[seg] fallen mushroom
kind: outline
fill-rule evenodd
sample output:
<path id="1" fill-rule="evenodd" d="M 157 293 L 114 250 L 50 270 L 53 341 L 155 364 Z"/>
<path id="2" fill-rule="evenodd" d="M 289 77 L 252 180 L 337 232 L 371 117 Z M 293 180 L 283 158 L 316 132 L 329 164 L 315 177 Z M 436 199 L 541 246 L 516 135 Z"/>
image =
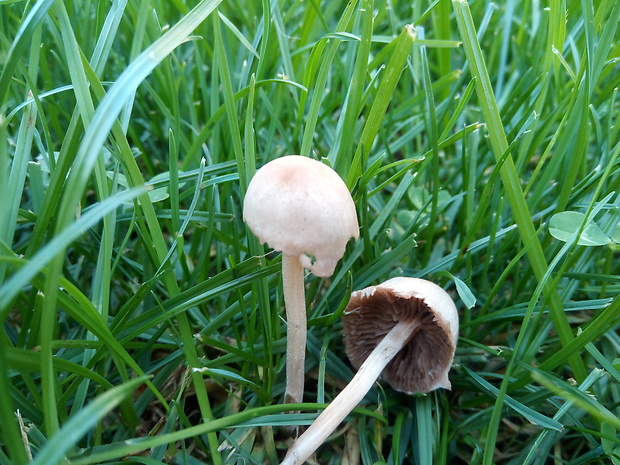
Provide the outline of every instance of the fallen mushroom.
<path id="1" fill-rule="evenodd" d="M 303 156 L 291 155 L 273 160 L 258 170 L 250 182 L 244 199 L 243 214 L 244 220 L 261 242 L 282 253 L 282 277 L 288 329 L 287 342 L 286 381 L 285 402 L 290 403 L 302 402 L 304 386 L 304 368 L 307 328 L 304 289 L 304 267 L 319 277 L 331 276 L 337 263 L 344 254 L 347 243 L 351 237 L 358 239 L 359 228 L 354 204 L 348 189 L 336 172 L 321 162 Z"/>
<path id="2" fill-rule="evenodd" d="M 453 360 L 458 332 L 458 314 L 453 300 L 440 286 L 422 279 L 401 277 L 391 279 L 377 286 L 372 286 L 353 293 L 343 316 L 346 352 L 352 364 L 359 369 L 351 381 L 326 408 L 291 447 L 281 465 L 298 465 L 304 463 L 362 399 L 380 376 L 397 390 L 412 394 L 429 392 L 440 387 L 451 389 L 448 372 Z"/>

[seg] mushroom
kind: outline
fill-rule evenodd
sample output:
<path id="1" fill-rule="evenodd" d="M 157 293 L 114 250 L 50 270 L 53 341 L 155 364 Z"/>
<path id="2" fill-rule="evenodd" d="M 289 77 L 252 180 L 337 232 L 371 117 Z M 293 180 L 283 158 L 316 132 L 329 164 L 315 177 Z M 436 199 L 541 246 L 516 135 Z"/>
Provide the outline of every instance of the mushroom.
<path id="1" fill-rule="evenodd" d="M 458 332 L 458 314 L 453 300 L 440 286 L 422 279 L 399 277 L 352 293 L 343 318 L 346 352 L 352 364 L 359 369 L 351 381 L 326 408 L 291 447 L 281 465 L 301 465 L 319 446 L 362 399 L 380 376 L 397 390 L 412 394 L 429 392 L 440 387 L 451 389 L 448 372 L 453 360 Z"/>
<path id="2" fill-rule="evenodd" d="M 304 289 L 304 267 L 319 277 L 329 277 L 344 254 L 347 243 L 351 237 L 358 239 L 359 227 L 354 203 L 346 185 L 336 172 L 323 163 L 303 156 L 289 155 L 271 161 L 258 170 L 250 182 L 244 199 L 243 216 L 245 222 L 261 242 L 282 253 L 282 278 L 288 330 L 287 342 L 285 403 L 302 403 L 304 384 L 304 367 L 307 329 Z"/>

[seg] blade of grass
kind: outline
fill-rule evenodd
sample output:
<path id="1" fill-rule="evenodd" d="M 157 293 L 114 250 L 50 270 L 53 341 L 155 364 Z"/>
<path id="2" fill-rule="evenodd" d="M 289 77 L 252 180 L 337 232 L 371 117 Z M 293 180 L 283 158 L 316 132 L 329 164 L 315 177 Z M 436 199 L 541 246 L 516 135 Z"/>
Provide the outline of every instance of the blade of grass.
<path id="1" fill-rule="evenodd" d="M 550 441 L 548 446 L 545 448 L 545 439 L 553 435 L 559 435 L 560 433 L 549 430 L 543 430 L 538 436 L 528 454 L 523 461 L 524 465 L 527 465 L 539 463 L 547 456 L 548 450 L 555 441 Z M 596 381 L 600 379 L 604 372 L 597 370 L 591 372 L 578 389 L 583 392 L 587 391 Z M 554 416 L 553 420 L 560 421 L 574 405 L 573 401 L 569 400 L 568 402 L 564 403 Z M 527 369 L 536 371 L 536 370 L 528 365 Z M 539 373 L 538 376 L 542 377 L 545 376 Z"/>
<path id="2" fill-rule="evenodd" d="M 362 22 L 360 40 L 358 47 L 350 86 L 349 86 L 346 99 L 342 130 L 340 132 L 341 136 L 339 144 L 335 144 L 334 147 L 339 149 L 330 160 L 332 167 L 339 173 L 345 173 L 345 168 L 350 166 L 353 153 L 355 131 L 354 130 L 357 121 L 362 110 L 362 98 L 364 90 L 364 83 L 366 79 L 367 69 L 371 46 L 371 42 L 374 23 L 374 9 L 372 0 L 364 0 L 361 8 Z"/>
<path id="3" fill-rule="evenodd" d="M 95 448 L 90 455 L 83 457 L 70 457 L 71 463 L 75 465 L 83 465 L 101 463 L 106 460 L 110 460 L 162 445 L 168 444 L 188 438 L 233 427 L 269 425 L 311 424 L 318 414 L 314 413 L 308 415 L 302 414 L 297 415 L 288 413 L 292 410 L 305 410 L 315 412 L 326 407 L 326 404 L 310 403 L 302 404 L 282 404 L 251 408 L 239 413 L 232 414 L 220 419 L 190 427 L 168 434 L 130 440 Z M 386 420 L 378 414 L 367 409 L 357 408 L 352 412 L 360 412 L 365 416 L 376 418 L 380 421 Z M 305 418 L 301 422 L 299 418 Z"/>
<path id="4" fill-rule="evenodd" d="M 0 435 L 8 453 L 8 459 L 16 465 L 22 465 L 29 462 L 26 452 L 25 445 L 22 439 L 20 428 L 15 413 L 14 404 L 10 387 L 12 381 L 7 375 L 7 352 L 10 348 L 10 343 L 3 333 L 0 337 L 0 414 L 2 417 L 2 431 Z"/>
<path id="5" fill-rule="evenodd" d="M 320 105 L 323 99 L 331 65 L 337 53 L 341 40 L 336 38 L 323 38 L 316 47 L 319 52 L 311 55 L 310 63 L 314 66 L 318 67 L 318 74 L 315 79 L 314 72 L 310 71 L 306 73 L 305 80 L 306 87 L 310 88 L 309 83 L 315 81 L 312 91 L 312 98 L 308 114 L 303 117 L 305 121 L 305 125 L 301 147 L 299 154 L 303 156 L 310 156 L 314 137 L 319 115 Z M 358 0 L 352 0 L 348 4 L 336 27 L 336 31 L 340 32 L 345 30 L 350 22 L 356 9 Z M 323 53 L 323 47 L 327 46 L 327 51 Z M 300 104 L 300 110 L 304 110 L 304 106 Z M 327 45 L 328 41 L 332 41 L 328 48 Z M 308 69 L 314 69 L 310 65 Z"/>
<path id="6" fill-rule="evenodd" d="M 499 430 L 498 427 L 501 417 L 504 402 L 508 402 L 508 395 L 507 393 L 513 372 L 522 359 L 526 364 L 530 360 L 525 360 L 522 354 L 535 336 L 533 332 L 535 329 L 532 324 L 536 303 L 544 291 L 544 287 L 549 283 L 553 283 L 552 273 L 575 244 L 566 243 L 558 253 L 551 263 L 547 271 L 536 287 L 527 309 L 511 356 L 508 365 L 505 370 L 501 385 L 497 393 L 497 400 L 493 408 L 486 440 L 487 447 L 483 455 L 483 463 L 489 464 L 492 463 L 493 454 Z M 532 240 L 528 245 L 530 246 L 536 242 Z M 575 338 L 570 342 L 575 342 Z M 566 349 L 567 344 L 562 349 Z"/>
<path id="7" fill-rule="evenodd" d="M 76 445 L 80 438 L 84 435 L 101 419 L 121 402 L 124 397 L 129 395 L 137 386 L 144 382 L 144 378 L 137 378 L 109 390 L 99 396 L 79 412 L 60 429 L 57 434 L 53 436 L 39 452 L 31 463 L 33 465 L 48 465 L 60 463 L 68 450 Z"/>
<path id="8" fill-rule="evenodd" d="M 435 441 L 434 433 L 435 427 L 432 412 L 432 401 L 430 395 L 423 395 L 415 398 L 415 403 L 416 407 L 415 411 L 417 436 L 416 437 L 416 447 L 419 463 L 424 464 L 429 464 L 433 463 L 433 452 Z"/>
<path id="9" fill-rule="evenodd" d="M 29 350 L 25 350 L 13 348 L 7 348 L 5 356 L 6 363 L 4 366 L 12 367 L 14 370 L 23 371 L 28 371 L 37 372 L 41 364 L 39 353 Z M 113 388 L 112 384 L 102 376 L 88 369 L 81 365 L 59 357 L 55 357 L 54 362 L 56 369 L 64 371 L 80 377 L 86 378 L 96 383 L 102 387 L 109 389 Z"/>
<path id="10" fill-rule="evenodd" d="M 367 163 L 368 155 L 386 112 L 395 88 L 404 69 L 407 60 L 412 50 L 412 45 L 417 37 L 416 29 L 408 24 L 394 41 L 394 49 L 378 88 L 376 96 L 369 113 L 349 171 L 346 176 L 347 185 L 352 188 L 362 173 Z"/>
<path id="11" fill-rule="evenodd" d="M 525 417 L 532 423 L 541 427 L 557 431 L 561 431 L 564 429 L 564 425 L 558 421 L 547 417 L 532 409 L 526 405 L 506 395 L 503 401 L 509 406 Z M 497 396 L 500 396 L 500 391 L 490 383 L 480 376 L 466 367 L 464 367 L 467 373 L 474 379 L 476 383 L 480 384 L 483 389 Z"/>
<path id="12" fill-rule="evenodd" d="M 9 91 L 11 80 L 16 73 L 17 66 L 22 54 L 28 45 L 35 30 L 45 18 L 49 10 L 55 2 L 55 0 L 38 0 L 28 13 L 25 19 L 21 22 L 19 30 L 14 39 L 8 52 L 8 57 L 4 64 L 0 77 L 0 108 L 4 107 L 5 100 Z"/>
<path id="13" fill-rule="evenodd" d="M 94 112 L 95 107 L 90 94 L 88 80 L 83 66 L 81 52 L 72 28 L 71 22 L 63 3 L 57 3 L 55 9 L 59 23 L 69 70 L 77 103 L 78 110 L 82 119 L 84 126 L 88 126 Z M 93 299 L 95 306 L 105 319 L 107 317 L 109 301 L 110 276 L 107 264 L 111 262 L 113 235 L 115 222 L 113 216 L 115 211 L 111 211 L 109 215 L 103 216 L 103 231 L 99 256 L 94 277 L 94 292 Z M 109 193 L 103 157 L 99 157 L 95 166 L 96 181 L 98 194 L 100 199 L 105 199 L 109 197 Z M 75 413 L 81 409 L 86 399 L 89 383 L 86 378 L 78 390 L 71 412 Z M 84 365 L 88 364 L 93 351 L 85 350 L 83 356 Z M 86 338 L 93 339 L 94 335 L 90 332 Z M 98 52 L 104 53 L 105 49 Z"/>
<path id="14" fill-rule="evenodd" d="M 419 48 L 420 53 L 422 73 L 422 85 L 425 95 L 424 112 L 426 117 L 424 120 L 427 133 L 431 148 L 430 161 L 431 162 L 429 179 L 427 182 L 429 191 L 431 194 L 430 227 L 428 229 L 427 243 L 424 252 L 424 262 L 427 264 L 433 248 L 435 244 L 434 238 L 435 234 L 435 229 L 433 225 L 437 223 L 438 209 L 438 194 L 440 190 L 439 177 L 440 172 L 439 157 L 438 125 L 437 123 L 436 106 L 432 88 L 431 79 L 427 54 L 425 45 Z M 425 39 L 423 28 L 418 28 L 419 38 Z"/>
<path id="15" fill-rule="evenodd" d="M 587 411 L 601 422 L 608 422 L 620 430 L 620 418 L 587 393 L 583 392 L 579 389 L 547 372 L 539 371 L 532 371 L 532 377 L 543 386 L 553 393 L 560 396 L 575 405 Z M 595 369 L 594 373 L 598 373 L 599 369 Z"/>
<path id="16" fill-rule="evenodd" d="M 179 45 L 184 42 L 196 27 L 213 12 L 221 0 L 202 1 L 163 36 L 141 53 L 121 75 L 104 98 L 97 109 L 87 130 L 75 160 L 73 169 L 65 190 L 65 198 L 61 205 L 59 215 L 60 219 L 59 224 L 67 221 L 78 202 L 98 153 L 109 132 L 113 128 L 117 116 L 127 102 L 132 100 L 137 87 L 159 63 Z M 190 366 L 199 366 L 192 335 L 186 314 L 177 315 Z M 50 295 L 47 301 L 47 314 L 53 314 L 55 290 L 57 286 L 53 277 L 62 265 L 62 258 L 57 258 L 51 264 L 46 293 Z M 200 373 L 192 372 L 201 411 L 206 419 L 212 418 L 205 388 Z M 221 463 L 221 457 L 217 449 L 217 437 L 209 435 L 210 450 L 215 463 Z M 179 291 L 173 276 L 169 274 L 166 278 L 169 291 L 174 295 Z M 159 250 L 160 255 L 165 255 L 165 243 L 161 240 Z M 145 203 L 150 206 L 150 200 Z"/>
<path id="17" fill-rule="evenodd" d="M 223 88 L 224 105 L 226 109 L 227 118 L 230 129 L 229 133 L 232 140 L 232 145 L 235 158 L 237 162 L 237 171 L 239 174 L 242 197 L 249 181 L 246 177 L 246 171 L 244 165 L 244 157 L 236 107 L 234 97 L 232 82 L 229 70 L 230 68 L 224 47 L 220 22 L 220 16 L 216 13 L 212 18 L 215 37 L 215 59 L 220 75 L 220 81 Z"/>
<path id="18" fill-rule="evenodd" d="M 5 283 L 0 286 L 0 320 L 6 319 L 12 299 L 49 263 L 70 244 L 86 231 L 95 225 L 105 216 L 125 202 L 130 200 L 141 194 L 145 189 L 137 189 L 128 190 L 109 197 L 100 203 L 96 209 L 91 209 L 64 229 L 36 253 L 33 258 L 7 279 Z M 6 260 L 10 257 L 0 257 L 0 260 Z"/>
<path id="19" fill-rule="evenodd" d="M 486 67 L 485 62 L 468 5 L 465 0 L 453 0 L 453 4 L 456 14 L 459 29 L 472 74 L 476 80 L 476 90 L 489 132 L 489 137 L 496 159 L 500 159 L 507 149 L 508 145 L 503 126 Z M 521 188 L 512 157 L 508 155 L 500 170 L 500 176 L 521 237 L 524 242 L 534 240 L 527 254 L 533 271 L 539 283 L 548 271 L 548 267 L 542 247 L 535 235 L 535 230 L 527 204 Z M 574 338 L 557 291 L 545 284 L 544 294 L 549 303 L 552 317 L 557 332 L 563 345 L 567 345 Z M 583 381 L 586 375 L 583 361 L 578 354 L 573 354 L 568 360 L 577 380 Z"/>
<path id="20" fill-rule="evenodd" d="M 3 203 L 0 215 L 0 241 L 8 245 L 13 243 L 17 220 L 18 211 L 23 193 L 34 134 L 37 115 L 36 104 L 32 103 L 27 106 L 21 121 L 16 145 L 9 174 L 0 177 Z M 7 270 L 6 265 L 0 263 L 0 284 L 4 281 Z M 4 169 L 8 164 L 0 157 Z"/>

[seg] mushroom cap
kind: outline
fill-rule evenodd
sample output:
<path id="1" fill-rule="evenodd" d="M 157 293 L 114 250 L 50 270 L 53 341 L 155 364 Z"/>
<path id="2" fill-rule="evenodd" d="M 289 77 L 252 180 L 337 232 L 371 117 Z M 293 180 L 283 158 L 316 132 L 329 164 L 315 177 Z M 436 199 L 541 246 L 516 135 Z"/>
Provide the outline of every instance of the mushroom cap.
<path id="1" fill-rule="evenodd" d="M 393 327 L 403 318 L 416 318 L 420 320 L 420 324 L 410 339 L 383 371 L 381 377 L 397 390 L 412 394 L 428 392 L 440 387 L 451 389 L 448 373 L 453 361 L 458 333 L 458 314 L 453 300 L 442 288 L 431 282 L 416 278 L 397 277 L 378 285 L 353 292 L 343 318 L 346 352 L 352 364 L 358 369 L 370 353 Z"/>
<path id="2" fill-rule="evenodd" d="M 262 243 L 267 243 L 270 247 L 287 255 L 299 256 L 303 266 L 311 270 L 316 276 L 327 277 L 332 274 L 338 261 L 344 254 L 347 242 L 352 237 L 357 239 L 359 235 L 359 227 L 354 203 L 346 185 L 336 172 L 323 163 L 303 156 L 289 155 L 271 161 L 258 170 L 250 182 L 244 199 L 243 216 L 245 222 Z"/>

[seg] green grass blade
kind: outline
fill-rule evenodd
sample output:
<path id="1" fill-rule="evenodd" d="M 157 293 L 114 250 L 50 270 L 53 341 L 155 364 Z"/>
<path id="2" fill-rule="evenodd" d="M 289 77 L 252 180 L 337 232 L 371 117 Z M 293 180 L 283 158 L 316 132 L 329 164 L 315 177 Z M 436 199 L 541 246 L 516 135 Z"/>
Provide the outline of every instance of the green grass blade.
<path id="1" fill-rule="evenodd" d="M 476 88 L 481 107 L 489 133 L 489 137 L 496 159 L 500 159 L 508 148 L 508 144 L 494 94 L 477 37 L 468 5 L 465 1 L 458 0 L 453 2 L 459 28 L 465 51 L 471 68 L 472 74 L 476 80 Z M 547 271 L 548 267 L 542 247 L 535 237 L 535 230 L 525 198 L 521 189 L 519 179 L 512 159 L 510 154 L 504 162 L 500 170 L 500 176 L 520 234 L 523 241 L 528 242 L 533 239 L 528 256 L 532 268 L 537 278 L 540 282 Z M 544 293 L 549 302 L 554 323 L 563 345 L 567 345 L 573 338 L 572 332 L 556 290 L 547 285 L 544 289 Z M 570 356 L 569 362 L 578 380 L 585 380 L 585 370 L 582 359 L 577 355 Z"/>
<path id="2" fill-rule="evenodd" d="M 75 175 L 71 176 L 66 187 L 66 194 L 60 212 L 61 223 L 67 221 L 73 214 L 96 159 L 100 149 L 107 137 L 109 132 L 126 102 L 133 97 L 135 90 L 159 63 L 178 46 L 183 43 L 193 31 L 197 27 L 213 12 L 221 0 L 203 0 L 192 11 L 175 25 L 163 36 L 144 51 L 134 61 L 119 77 L 97 109 L 87 130 L 77 155 L 75 163 Z"/>
<path id="3" fill-rule="evenodd" d="M 54 0 L 39 0 L 33 6 L 24 20 L 20 25 L 20 29 L 16 35 L 8 53 L 8 58 L 4 64 L 0 77 L 0 108 L 4 107 L 5 102 L 10 86 L 10 82 L 16 70 L 18 61 L 25 50 L 34 31 L 45 18 L 49 10 L 55 2 Z"/>
<path id="4" fill-rule="evenodd" d="M 28 458 L 26 452 L 26 446 L 23 442 L 19 424 L 16 418 L 14 404 L 10 391 L 11 382 L 6 369 L 8 365 L 7 356 L 7 350 L 11 348 L 5 337 L 1 337 L 0 344 L 0 413 L 3 419 L 3 424 L 1 436 L 6 448 L 7 458 L 16 465 L 22 465 L 28 463 Z"/>
<path id="5" fill-rule="evenodd" d="M 301 151 L 334 167 L 352 190 L 360 223 L 360 239 L 350 242 L 330 279 L 305 276 L 309 324 L 305 399 L 330 401 L 352 376 L 341 333 L 341 318 L 351 291 L 397 276 L 420 276 L 437 282 L 454 297 L 460 313 L 460 337 L 450 377 L 452 388 L 418 398 L 397 392 L 381 381 L 315 454 L 316 463 L 408 463 L 606 463 L 618 459 L 617 425 L 599 411 L 618 415 L 620 336 L 619 263 L 620 225 L 617 50 L 620 4 L 587 0 L 473 2 L 434 0 L 427 2 L 240 0 L 64 2 L 0 0 L 0 96 L 0 187 L 0 285 L 0 418 L 12 420 L 0 428 L 0 464 L 26 463 L 43 450 L 104 392 L 148 373 L 143 385 L 70 441 L 58 462 L 105 463 L 130 459 L 142 463 L 278 463 L 291 440 L 288 428 L 311 424 L 322 405 L 283 406 L 273 402 L 283 396 L 286 337 L 279 254 L 257 240 L 242 222 L 243 190 L 258 166 L 276 157 Z"/>
<path id="6" fill-rule="evenodd" d="M 25 184 L 30 151 L 32 147 L 36 119 L 37 115 L 36 107 L 34 102 L 27 107 L 20 124 L 19 134 L 11 166 L 10 173 L 0 178 L 2 184 L 0 188 L 2 192 L 3 205 L 0 215 L 0 241 L 10 245 L 13 242 L 18 214 L 18 211 Z M 4 282 L 6 271 L 6 267 L 0 263 L 0 283 Z M 6 163 L 6 160 L 1 163 Z"/>
<path id="7" fill-rule="evenodd" d="M 415 402 L 416 408 L 415 412 L 417 436 L 417 450 L 419 463 L 424 464 L 429 464 L 433 463 L 433 451 L 435 439 L 434 436 L 435 425 L 432 414 L 432 398 L 428 395 L 417 397 Z"/>
<path id="8" fill-rule="evenodd" d="M 362 18 L 361 34 L 355 59 L 355 63 L 351 80 L 351 84 L 348 90 L 346 101 L 346 107 L 342 124 L 341 138 L 339 144 L 335 144 L 333 150 L 337 156 L 330 157 L 330 161 L 333 168 L 340 173 L 345 173 L 347 168 L 351 163 L 353 154 L 355 131 L 354 131 L 359 115 L 362 110 L 362 99 L 367 72 L 368 63 L 370 54 L 372 34 L 374 23 L 373 10 L 374 2 L 371 0 L 365 0 L 362 4 L 361 10 Z"/>
<path id="9" fill-rule="evenodd" d="M 215 37 L 215 47 L 217 66 L 220 72 L 220 78 L 224 91 L 224 102 L 231 135 L 234 154 L 237 164 L 237 168 L 240 178 L 240 184 L 242 187 L 242 193 L 244 193 L 249 181 L 246 177 L 246 172 L 244 164 L 244 157 L 236 107 L 234 100 L 232 81 L 229 72 L 230 68 L 224 47 L 220 22 L 220 18 L 217 14 L 212 17 L 214 27 Z"/>
<path id="10" fill-rule="evenodd" d="M 368 116 L 349 171 L 346 176 L 347 185 L 351 188 L 365 168 L 368 155 L 386 112 L 395 88 L 404 69 L 405 64 L 412 50 L 412 44 L 416 40 L 417 34 L 414 27 L 408 24 L 394 41 L 394 49 L 390 60 L 386 67 Z"/>
<path id="11" fill-rule="evenodd" d="M 34 465 L 48 465 L 61 463 L 67 451 L 73 447 L 79 440 L 85 434 L 101 419 L 121 402 L 124 397 L 129 395 L 137 386 L 144 382 L 144 378 L 137 378 L 107 391 L 96 398 L 64 425 L 49 441 L 39 452 L 31 463 Z"/>
<path id="12" fill-rule="evenodd" d="M 319 42 L 317 48 L 318 52 L 313 54 L 311 60 L 313 67 L 318 69 L 316 77 L 312 71 L 308 72 L 305 81 L 306 87 L 310 88 L 309 83 L 315 80 L 315 84 L 312 89 L 312 98 L 308 114 L 304 117 L 305 121 L 305 125 L 301 148 L 299 154 L 303 156 L 310 156 L 316 127 L 318 122 L 320 105 L 323 99 L 324 94 L 330 69 L 335 57 L 341 42 L 338 38 L 326 38 Z M 354 0 L 349 2 L 345 11 L 340 19 L 336 28 L 337 32 L 344 31 L 348 25 L 355 11 L 358 0 Z M 328 40 L 332 42 L 328 46 Z"/>
<path id="13" fill-rule="evenodd" d="M 40 249 L 35 256 L 8 279 L 5 283 L 0 286 L 0 319 L 6 318 L 10 303 L 23 287 L 35 277 L 42 269 L 59 255 L 77 238 L 100 221 L 103 217 L 116 209 L 124 202 L 131 200 L 142 193 L 145 189 L 134 189 L 122 192 L 105 200 L 84 214 L 51 240 L 46 246 Z"/>

